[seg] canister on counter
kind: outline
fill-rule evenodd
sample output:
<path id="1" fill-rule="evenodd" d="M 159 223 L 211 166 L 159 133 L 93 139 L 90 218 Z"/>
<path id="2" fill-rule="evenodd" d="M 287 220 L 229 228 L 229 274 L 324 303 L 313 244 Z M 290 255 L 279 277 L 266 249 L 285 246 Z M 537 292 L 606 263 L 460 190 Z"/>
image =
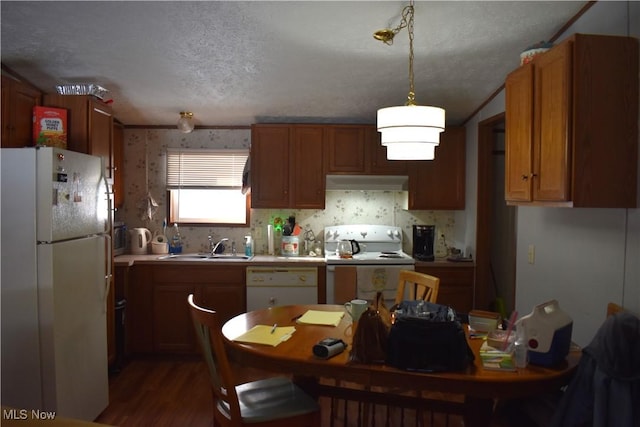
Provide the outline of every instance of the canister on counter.
<path id="1" fill-rule="evenodd" d="M 299 256 L 299 238 L 296 236 L 282 236 L 281 243 L 281 254 L 284 256 Z"/>

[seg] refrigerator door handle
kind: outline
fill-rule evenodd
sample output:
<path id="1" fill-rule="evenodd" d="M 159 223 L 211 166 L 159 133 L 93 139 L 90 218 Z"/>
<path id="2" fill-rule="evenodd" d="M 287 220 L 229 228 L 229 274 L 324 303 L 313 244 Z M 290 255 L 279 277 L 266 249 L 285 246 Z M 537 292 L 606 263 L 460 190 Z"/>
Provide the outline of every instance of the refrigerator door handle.
<path id="1" fill-rule="evenodd" d="M 107 312 L 109 292 L 110 292 L 112 277 L 113 277 L 112 270 L 113 255 L 112 252 L 112 239 L 110 235 L 106 234 L 105 237 L 105 252 L 107 256 L 105 260 L 106 264 L 105 286 L 104 303 L 104 309 L 105 313 Z"/>
<path id="2" fill-rule="evenodd" d="M 114 210 L 113 192 L 112 187 L 104 174 L 104 166 L 100 177 L 101 185 L 103 187 L 105 198 L 107 205 L 107 219 L 104 225 L 105 229 L 102 231 L 105 233 L 113 233 L 113 217 L 115 209 Z M 104 159 L 103 161 L 103 167 L 104 165 Z"/>

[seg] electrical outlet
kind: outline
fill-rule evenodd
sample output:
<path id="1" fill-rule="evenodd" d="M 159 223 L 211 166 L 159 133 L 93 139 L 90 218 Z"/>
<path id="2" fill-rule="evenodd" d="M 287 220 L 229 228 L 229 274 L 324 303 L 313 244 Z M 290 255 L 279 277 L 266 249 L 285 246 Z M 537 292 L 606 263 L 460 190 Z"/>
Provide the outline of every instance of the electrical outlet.
<path id="1" fill-rule="evenodd" d="M 535 264 L 535 246 L 531 244 L 528 248 L 528 263 L 531 264 Z"/>

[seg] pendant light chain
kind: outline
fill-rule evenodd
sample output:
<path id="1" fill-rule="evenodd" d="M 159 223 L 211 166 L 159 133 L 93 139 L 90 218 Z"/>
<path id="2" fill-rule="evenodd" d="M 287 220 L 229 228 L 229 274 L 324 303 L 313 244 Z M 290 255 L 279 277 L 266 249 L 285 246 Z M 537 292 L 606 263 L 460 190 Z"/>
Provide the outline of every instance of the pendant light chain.
<path id="1" fill-rule="evenodd" d="M 406 104 L 404 105 L 416 105 L 415 98 L 414 75 L 414 51 L 413 47 L 414 35 L 414 11 L 413 0 L 412 0 L 409 6 L 407 6 L 403 12 L 403 19 L 406 23 L 407 28 L 409 37 L 409 91 Z"/>
<path id="2" fill-rule="evenodd" d="M 380 133 L 380 143 L 387 148 L 387 160 L 433 160 L 435 156 L 435 150 L 440 142 L 440 133 L 444 131 L 445 125 L 445 109 L 438 107 L 417 105 L 415 98 L 414 65 L 414 0 L 410 0 L 408 5 L 402 9 L 400 25 L 393 29 L 387 28 L 374 32 L 374 38 L 383 42 L 388 45 L 392 45 L 394 36 L 403 28 L 407 28 L 409 39 L 409 60 L 408 64 L 409 84 L 409 91 L 405 105 L 380 108 L 377 113 L 377 128 Z"/>

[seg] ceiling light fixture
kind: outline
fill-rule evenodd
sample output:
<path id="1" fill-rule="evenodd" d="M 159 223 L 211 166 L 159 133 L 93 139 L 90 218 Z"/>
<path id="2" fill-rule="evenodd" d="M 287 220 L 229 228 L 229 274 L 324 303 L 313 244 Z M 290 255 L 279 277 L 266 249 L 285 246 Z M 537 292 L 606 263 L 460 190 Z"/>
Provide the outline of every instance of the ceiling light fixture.
<path id="1" fill-rule="evenodd" d="M 186 112 L 182 111 L 184 112 L 180 112 L 180 117 L 177 123 L 177 128 L 183 133 L 189 133 L 193 131 L 195 126 L 193 120 L 193 112 Z"/>
<path id="2" fill-rule="evenodd" d="M 413 67 L 414 61 L 414 51 L 413 47 L 414 33 L 414 1 L 411 0 L 409 5 L 403 9 L 401 23 L 394 29 L 385 29 L 374 32 L 374 38 L 389 45 L 393 44 L 393 38 L 401 29 L 406 27 L 409 35 L 409 92 L 405 105 L 382 108 L 377 111 L 377 128 L 381 135 L 381 144 L 387 148 L 387 160 L 433 160 L 435 156 L 435 147 L 439 145 L 440 135 L 445 126 L 445 110 L 438 107 L 417 105 L 415 100 Z"/>

